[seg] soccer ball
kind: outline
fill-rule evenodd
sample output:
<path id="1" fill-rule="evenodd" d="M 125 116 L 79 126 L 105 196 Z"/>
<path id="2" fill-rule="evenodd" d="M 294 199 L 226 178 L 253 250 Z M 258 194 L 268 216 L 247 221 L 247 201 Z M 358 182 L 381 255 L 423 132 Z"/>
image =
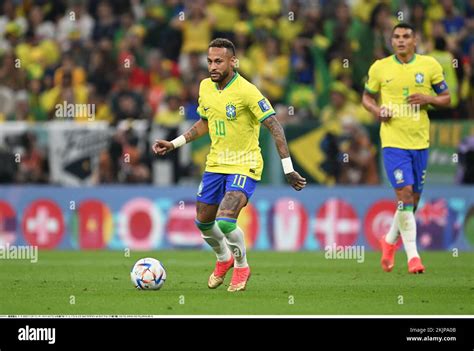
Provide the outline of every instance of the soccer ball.
<path id="1" fill-rule="evenodd" d="M 161 262 L 153 258 L 142 258 L 135 263 L 131 271 L 131 280 L 133 284 L 137 289 L 142 290 L 159 290 L 163 285 L 166 279 L 166 271 Z"/>

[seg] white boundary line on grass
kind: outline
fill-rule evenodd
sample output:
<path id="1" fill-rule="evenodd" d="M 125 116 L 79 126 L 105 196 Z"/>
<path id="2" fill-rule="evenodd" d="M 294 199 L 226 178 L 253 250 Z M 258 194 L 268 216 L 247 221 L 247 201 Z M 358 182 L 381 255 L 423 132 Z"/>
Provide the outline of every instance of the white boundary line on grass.
<path id="1" fill-rule="evenodd" d="M 143 318 L 166 319 L 187 319 L 194 318 L 198 319 L 213 318 L 220 318 L 257 319 L 261 318 L 280 319 L 288 318 L 293 319 L 400 319 L 404 318 L 417 319 L 470 319 L 474 318 L 474 315 L 0 315 L 0 319 L 22 319 L 29 318 L 33 319 L 46 318 L 83 319 L 91 318 L 104 319 L 108 318 L 119 319 L 139 319 Z"/>

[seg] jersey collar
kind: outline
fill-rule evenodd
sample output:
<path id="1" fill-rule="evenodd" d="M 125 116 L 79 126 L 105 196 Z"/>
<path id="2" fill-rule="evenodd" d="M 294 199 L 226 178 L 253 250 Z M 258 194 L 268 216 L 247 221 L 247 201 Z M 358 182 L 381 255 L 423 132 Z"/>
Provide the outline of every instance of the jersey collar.
<path id="1" fill-rule="evenodd" d="M 235 73 L 233 77 L 226 85 L 222 90 L 225 90 L 227 88 L 237 79 L 238 75 L 239 75 L 237 71 L 235 71 Z M 220 90 L 217 83 L 215 83 L 215 86 L 217 90 Z"/>
<path id="2" fill-rule="evenodd" d="M 393 55 L 395 62 L 397 62 L 399 64 L 405 64 L 405 63 L 400 61 L 396 55 L 395 54 Z M 417 55 L 415 54 L 414 54 L 411 60 L 406 63 L 407 64 L 413 63 L 415 60 Z"/>

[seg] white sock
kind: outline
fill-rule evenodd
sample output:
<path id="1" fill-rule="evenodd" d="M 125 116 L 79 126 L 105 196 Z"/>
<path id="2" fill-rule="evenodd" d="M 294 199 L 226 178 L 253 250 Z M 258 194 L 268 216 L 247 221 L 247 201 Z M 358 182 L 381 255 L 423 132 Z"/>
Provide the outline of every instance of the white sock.
<path id="1" fill-rule="evenodd" d="M 227 244 L 233 255 L 235 260 L 234 266 L 240 268 L 248 267 L 246 256 L 246 251 L 244 239 L 244 234 L 242 230 L 237 226 L 234 230 L 226 234 L 225 235 Z"/>
<path id="2" fill-rule="evenodd" d="M 409 261 L 414 257 L 420 257 L 417 251 L 416 240 L 416 222 L 414 214 L 412 211 L 399 211 L 399 217 L 398 215 L 399 223 L 399 228 L 402 238 L 407 256 Z"/>
<path id="3" fill-rule="evenodd" d="M 231 253 L 229 249 L 226 244 L 225 237 L 221 230 L 219 228 L 215 222 L 210 229 L 206 230 L 201 230 L 201 235 L 204 240 L 210 245 L 216 254 L 217 260 L 223 262 L 228 261 L 231 257 Z"/>
<path id="4" fill-rule="evenodd" d="M 397 210 L 394 215 L 393 221 L 389 230 L 385 237 L 385 241 L 390 244 L 395 244 L 398 239 L 399 235 L 399 227 L 398 223 L 399 219 L 399 211 Z"/>

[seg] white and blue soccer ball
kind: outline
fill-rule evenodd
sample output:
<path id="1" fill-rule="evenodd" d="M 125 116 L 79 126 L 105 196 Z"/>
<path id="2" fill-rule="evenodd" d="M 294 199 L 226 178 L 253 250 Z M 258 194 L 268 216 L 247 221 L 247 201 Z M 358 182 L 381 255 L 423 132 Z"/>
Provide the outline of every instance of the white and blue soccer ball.
<path id="1" fill-rule="evenodd" d="M 142 290 L 158 290 L 164 285 L 166 278 L 166 271 L 164 267 L 160 261 L 156 259 L 152 258 L 142 258 L 135 263 L 131 271 L 131 280 L 133 284 L 137 289 Z"/>

